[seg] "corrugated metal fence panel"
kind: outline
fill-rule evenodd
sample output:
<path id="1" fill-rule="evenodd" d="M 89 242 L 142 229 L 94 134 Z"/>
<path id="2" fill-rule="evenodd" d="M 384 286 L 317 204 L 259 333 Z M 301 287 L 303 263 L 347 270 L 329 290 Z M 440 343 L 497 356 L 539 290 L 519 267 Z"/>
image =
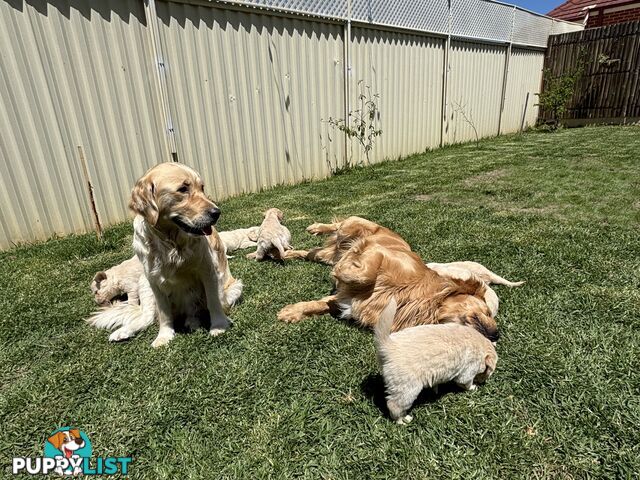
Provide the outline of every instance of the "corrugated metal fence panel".
<path id="1" fill-rule="evenodd" d="M 85 231 L 93 227 L 77 146 L 82 144 L 95 190 L 96 202 L 101 220 L 107 224 L 127 219 L 127 199 L 133 181 L 149 166 L 166 158 L 162 125 L 153 92 L 151 55 L 146 43 L 143 5 L 125 0 L 94 2 L 80 0 L 73 2 L 0 2 L 0 74 L 0 187 L 3 205 L 0 215 L 0 246 L 7 247 L 13 242 L 30 241 L 57 234 Z"/>
<path id="2" fill-rule="evenodd" d="M 380 94 L 375 101 L 380 112 L 379 127 L 383 134 L 377 138 L 369 157 L 372 162 L 420 152 L 438 145 L 440 137 L 440 120 L 442 96 L 442 73 L 444 40 L 427 36 L 360 28 L 353 28 L 352 32 L 350 85 L 351 111 L 362 109 L 359 95 L 370 88 L 370 94 Z M 365 160 L 364 152 L 357 141 L 351 141 L 351 153 L 356 163 Z"/>
<path id="3" fill-rule="evenodd" d="M 471 42 L 452 41 L 449 58 L 449 77 L 446 133 L 445 137 L 449 143 L 457 143 L 471 140 L 475 140 L 475 127 L 479 138 L 497 134 L 499 120 L 506 47 L 488 45 Z"/>
<path id="4" fill-rule="evenodd" d="M 278 184 L 325 176 L 331 171 L 328 165 L 340 166 L 344 155 L 343 135 L 332 133 L 327 121 L 331 117 L 342 118 L 344 111 L 343 80 L 344 76 L 342 26 L 303 19 L 265 15 L 194 5 L 157 2 L 161 41 L 166 63 L 170 105 L 175 131 L 179 160 L 197 168 L 205 178 L 212 195 L 221 198 Z"/>
<path id="5" fill-rule="evenodd" d="M 544 52 L 540 51 L 520 49 L 513 48 L 510 60 L 504 108 L 501 125 L 501 133 L 506 133 L 519 131 L 524 114 L 524 128 L 535 126 L 538 113 L 537 103 L 538 99 L 536 94 L 540 92 L 542 71 L 544 60 Z"/>

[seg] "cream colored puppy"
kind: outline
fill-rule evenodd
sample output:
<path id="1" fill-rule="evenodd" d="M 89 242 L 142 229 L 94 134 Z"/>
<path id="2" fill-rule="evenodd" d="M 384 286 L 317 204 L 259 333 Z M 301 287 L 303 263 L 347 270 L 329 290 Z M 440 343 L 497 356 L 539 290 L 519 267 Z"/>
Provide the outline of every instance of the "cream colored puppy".
<path id="1" fill-rule="evenodd" d="M 458 324 L 445 324 L 423 325 L 404 329 L 392 334 L 391 330 L 397 306 L 393 299 L 383 311 L 375 329 L 377 356 L 385 383 L 387 395 L 387 406 L 392 419 L 401 425 L 410 422 L 412 418 L 407 412 L 424 387 L 432 387 L 452 381 L 466 390 L 471 390 L 491 376 L 496 366 L 497 355 L 493 344 L 475 329 Z"/>
<path id="2" fill-rule="evenodd" d="M 117 297 L 126 294 L 128 303 L 136 306 L 139 302 L 138 282 L 140 277 L 144 272 L 142 264 L 136 256 L 135 256 L 105 271 L 98 271 L 93 278 L 91 285 L 91 289 L 96 303 L 101 306 L 105 306 L 110 305 L 112 300 Z"/>
<path id="3" fill-rule="evenodd" d="M 278 260 L 283 260 L 285 255 L 285 250 L 291 250 L 291 235 L 289 230 L 281 224 L 284 218 L 283 212 L 276 208 L 271 208 L 265 212 L 263 221 L 258 232 L 257 249 L 254 253 L 247 255 L 247 258 L 254 258 L 258 260 L 262 260 L 268 257 Z"/>
<path id="4" fill-rule="evenodd" d="M 254 227 L 237 229 L 218 233 L 223 243 L 225 249 L 225 253 L 233 252 L 237 250 L 249 248 L 257 246 L 258 234 L 260 229 L 259 225 Z"/>
<path id="5" fill-rule="evenodd" d="M 447 277 L 460 280 L 467 280 L 472 277 L 478 278 L 487 284 L 484 298 L 491 311 L 492 316 L 496 316 L 499 308 L 499 299 L 496 293 L 488 285 L 493 284 L 505 285 L 509 287 L 518 287 L 524 284 L 524 281 L 516 282 L 512 282 L 496 274 L 479 263 L 471 261 L 459 261 L 461 262 L 439 263 L 427 263 L 426 266 L 441 275 Z"/>

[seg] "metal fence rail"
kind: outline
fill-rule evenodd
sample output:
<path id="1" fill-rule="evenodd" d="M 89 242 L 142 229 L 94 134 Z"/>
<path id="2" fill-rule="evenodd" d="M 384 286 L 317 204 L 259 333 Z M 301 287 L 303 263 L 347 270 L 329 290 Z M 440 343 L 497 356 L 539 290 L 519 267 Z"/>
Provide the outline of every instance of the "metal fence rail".
<path id="1" fill-rule="evenodd" d="M 377 127 L 383 131 L 369 156 L 372 163 L 451 143 L 513 131 L 536 122 L 535 94 L 539 89 L 544 48 L 549 32 L 581 28 L 498 3 L 479 0 L 327 0 L 217 1 L 195 0 L 73 0 L 0 0 L 0 42 L 5 45 L 0 60 L 0 247 L 95 228 L 95 218 L 105 226 L 128 219 L 127 199 L 134 180 L 153 163 L 174 159 L 193 165 L 202 173 L 210 193 L 218 199 L 279 184 L 326 176 L 336 168 L 364 159 L 361 147 L 328 124 L 328 118 L 344 119 L 357 108 L 362 87 L 379 94 Z"/>

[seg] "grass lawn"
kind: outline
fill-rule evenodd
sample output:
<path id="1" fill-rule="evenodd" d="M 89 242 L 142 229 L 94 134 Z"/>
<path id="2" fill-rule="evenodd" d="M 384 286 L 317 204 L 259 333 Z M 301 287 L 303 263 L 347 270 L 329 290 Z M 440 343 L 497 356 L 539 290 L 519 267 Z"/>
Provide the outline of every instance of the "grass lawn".
<path id="1" fill-rule="evenodd" d="M 602 127 L 510 136 L 447 148 L 367 168 L 358 168 L 323 181 L 283 187 L 222 202 L 221 230 L 257 224 L 267 206 L 283 208 L 296 247 L 316 246 L 321 241 L 304 233 L 306 225 L 338 216 L 361 215 L 394 229 L 427 261 L 477 260 L 508 279 L 528 281 L 519 289 L 496 287 L 501 303 L 497 319 L 501 331 L 498 368 L 487 384 L 474 392 L 424 396 L 413 410 L 414 422 L 405 428 L 394 424 L 382 413 L 383 395 L 371 333 L 325 316 L 290 325 L 276 321 L 276 312 L 287 303 L 320 297 L 331 292 L 329 267 L 302 262 L 281 265 L 248 261 L 242 252 L 230 261 L 233 274 L 245 282 L 244 302 L 231 311 L 234 327 L 223 336 L 211 339 L 205 331 L 179 335 L 169 346 L 156 351 L 149 346 L 158 331 L 155 326 L 126 344 L 108 344 L 108 333 L 90 328 L 82 321 L 94 308 L 88 286 L 93 274 L 132 255 L 130 224 L 110 228 L 102 244 L 91 235 L 74 236 L 0 253 L 0 472 L 8 478 L 12 456 L 41 456 L 45 438 L 58 426 L 75 425 L 88 433 L 96 456 L 134 456 L 130 477 L 156 479 L 247 478 L 414 479 L 437 478 L 632 478 L 640 473 L 640 127 Z"/>

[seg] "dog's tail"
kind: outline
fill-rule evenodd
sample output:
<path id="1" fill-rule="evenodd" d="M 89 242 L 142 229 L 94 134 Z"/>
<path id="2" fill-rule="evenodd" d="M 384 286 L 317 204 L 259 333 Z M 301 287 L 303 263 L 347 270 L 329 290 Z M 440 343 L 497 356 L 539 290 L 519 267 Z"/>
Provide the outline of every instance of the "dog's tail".
<path id="1" fill-rule="evenodd" d="M 389 342 L 390 336 L 393 326 L 394 319 L 397 309 L 397 303 L 394 297 L 391 300 L 382 312 L 375 327 L 375 338 L 378 348 L 382 347 Z"/>
<path id="2" fill-rule="evenodd" d="M 243 284 L 241 280 L 232 278 L 230 283 L 224 286 L 225 299 L 225 303 L 230 307 L 236 304 L 239 300 L 242 294 L 243 288 Z"/>
<path id="3" fill-rule="evenodd" d="M 112 306 L 102 308 L 95 312 L 88 318 L 85 321 L 92 326 L 102 329 L 113 330 L 114 328 L 123 326 L 134 322 L 140 318 L 142 314 L 142 309 L 140 305 L 133 305 L 126 303 L 119 303 Z"/>

